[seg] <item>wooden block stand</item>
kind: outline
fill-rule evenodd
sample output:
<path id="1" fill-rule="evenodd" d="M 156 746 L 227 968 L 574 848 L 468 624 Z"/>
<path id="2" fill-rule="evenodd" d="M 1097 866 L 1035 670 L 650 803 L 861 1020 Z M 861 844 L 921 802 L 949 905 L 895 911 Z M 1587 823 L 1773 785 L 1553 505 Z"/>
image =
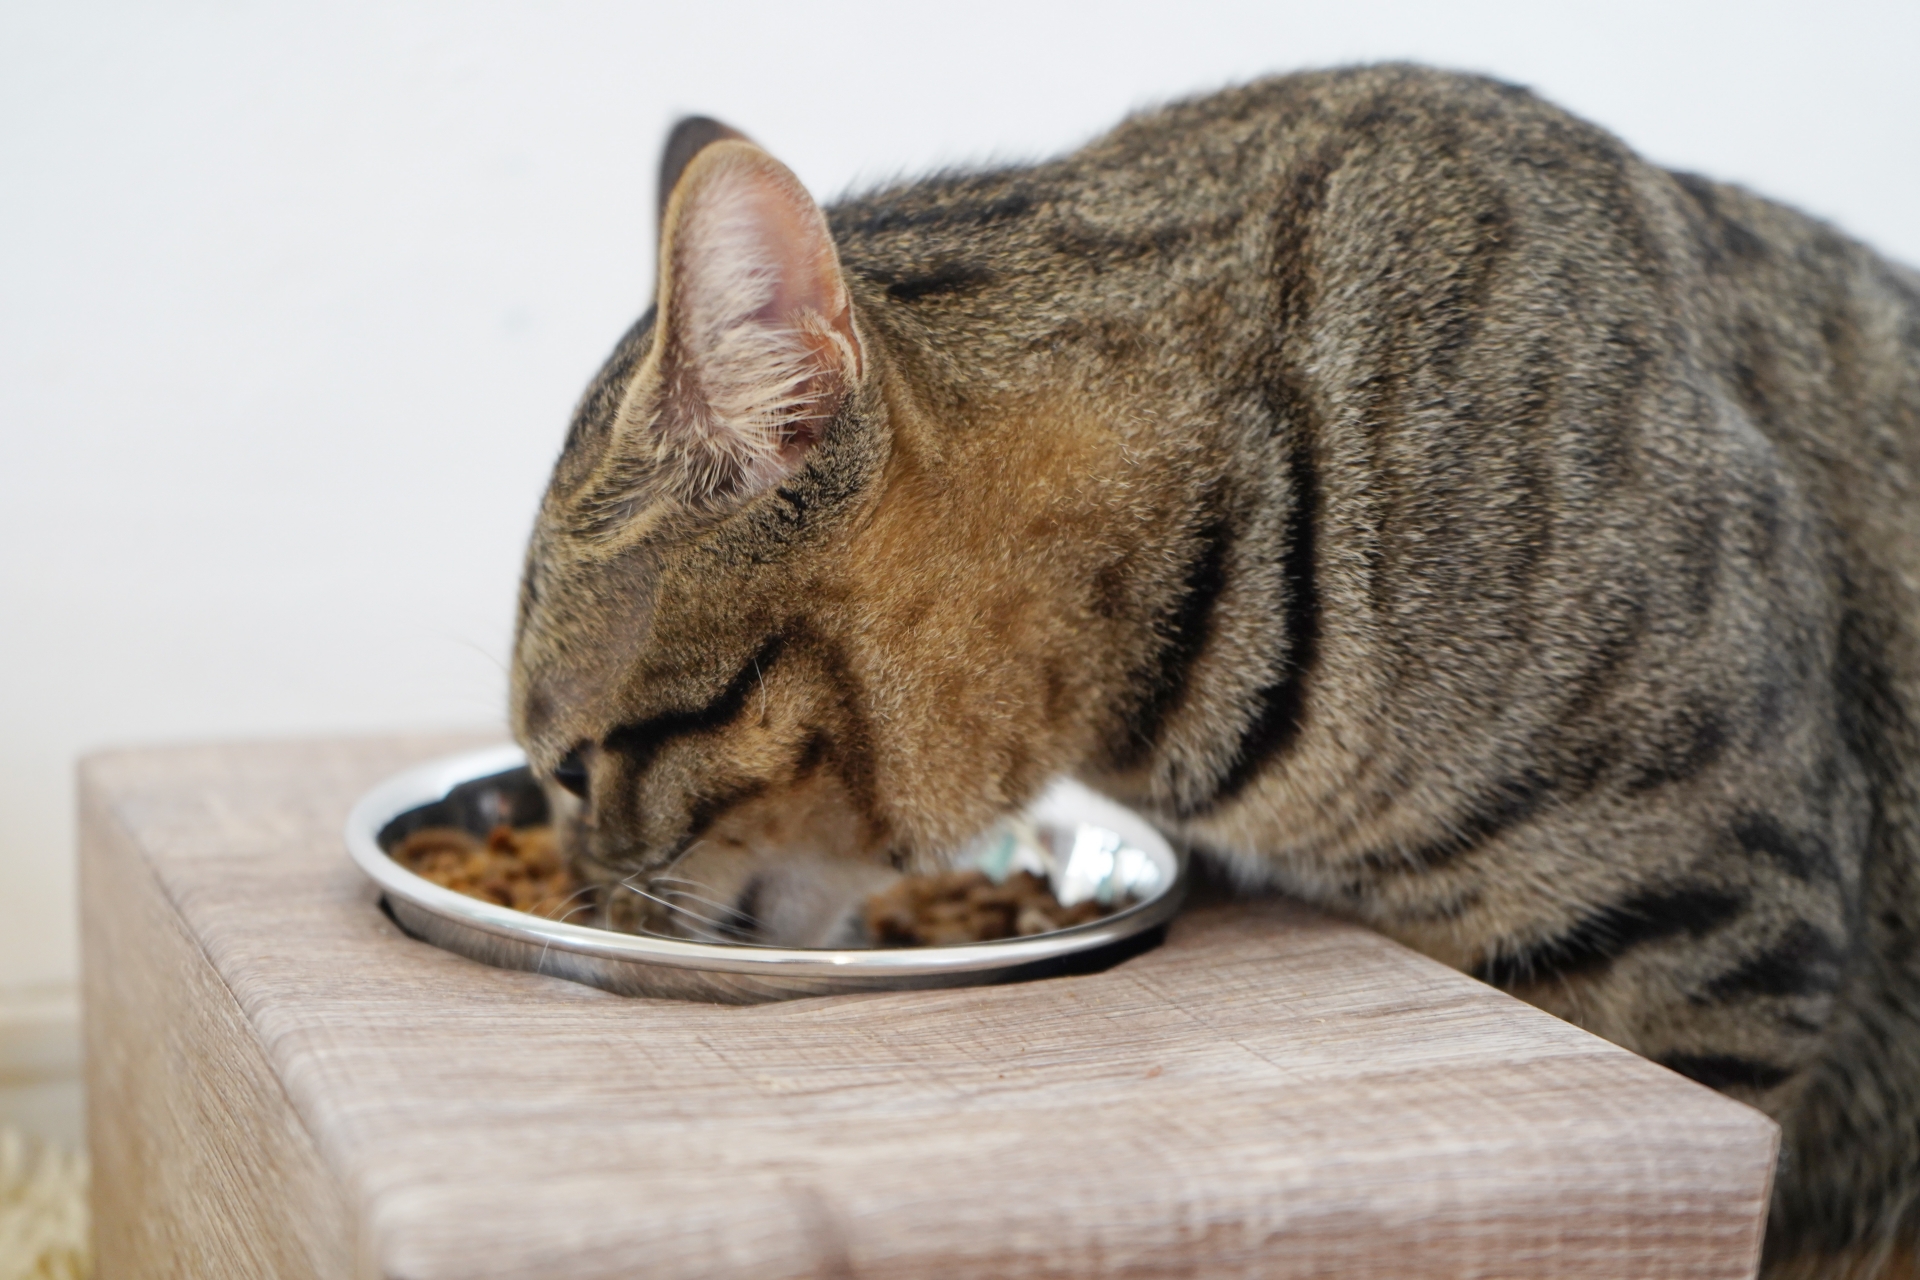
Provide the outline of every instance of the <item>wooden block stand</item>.
<path id="1" fill-rule="evenodd" d="M 1750 1277 L 1755 1269 L 1777 1136 L 1765 1117 L 1368 932 L 1279 901 L 1198 903 L 1176 922 L 1166 945 L 1100 974 L 996 988 L 818 998 L 752 1008 L 624 999 L 555 979 L 486 968 L 405 937 L 380 911 L 339 836 L 349 803 L 384 775 L 474 740 L 413 738 L 124 752 L 90 759 L 81 772 L 87 1058 L 99 1271 L 104 1277 L 390 1277 L 394 1280 L 880 1277 L 1484 1277 Z"/>

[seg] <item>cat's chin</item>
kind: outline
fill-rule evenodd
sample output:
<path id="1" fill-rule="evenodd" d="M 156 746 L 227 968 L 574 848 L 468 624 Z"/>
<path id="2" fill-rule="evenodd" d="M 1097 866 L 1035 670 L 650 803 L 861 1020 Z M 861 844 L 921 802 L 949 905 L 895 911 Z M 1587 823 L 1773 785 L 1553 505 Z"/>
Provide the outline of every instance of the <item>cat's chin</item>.
<path id="1" fill-rule="evenodd" d="M 873 945 L 866 928 L 866 899 L 897 881 L 901 873 L 888 867 L 816 854 L 764 853 L 725 847 L 709 850 L 695 849 L 668 873 L 645 879 L 644 888 L 625 893 L 615 890 L 614 926 L 687 940 L 796 948 L 862 949 Z"/>
<path id="2" fill-rule="evenodd" d="M 840 859 L 804 857 L 774 860 L 747 885 L 742 896 L 756 922 L 748 941 L 761 945 L 802 948 L 861 948 L 873 946 L 866 923 L 866 900 L 899 879 L 900 873 L 888 867 Z"/>

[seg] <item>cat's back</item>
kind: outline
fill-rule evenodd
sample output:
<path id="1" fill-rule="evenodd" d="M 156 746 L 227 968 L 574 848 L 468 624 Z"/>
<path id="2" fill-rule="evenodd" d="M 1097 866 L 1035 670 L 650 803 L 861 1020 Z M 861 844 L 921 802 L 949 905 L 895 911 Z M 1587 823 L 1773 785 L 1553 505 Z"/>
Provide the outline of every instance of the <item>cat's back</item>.
<path id="1" fill-rule="evenodd" d="M 1920 629 L 1920 426 L 1920 273 L 1886 259 L 1828 224 L 1740 188 L 1688 174 L 1676 174 L 1689 270 L 1701 280 L 1699 333 L 1705 361 L 1746 420 L 1780 450 L 1784 463 L 1814 489 L 1848 549 L 1850 605 L 1907 631 Z M 1909 667 L 1905 647 L 1880 659 Z"/>
<path id="2" fill-rule="evenodd" d="M 1714 265 L 1699 211 L 1682 186 L 1604 131 L 1515 86 L 1476 76 L 1391 64 L 1279 76 L 1141 112 L 1072 153 L 1044 163 L 938 174 L 844 200 L 828 210 L 836 243 L 873 320 L 910 352 L 945 357 L 948 368 L 927 370 L 973 395 L 1032 380 L 1032 362 L 1148 355 L 1148 362 L 1211 381 L 1234 359 L 1260 359 L 1278 334 L 1300 319 L 1341 330 L 1338 340 L 1369 344 L 1395 316 L 1367 315 L 1340 301 L 1368 291 L 1397 295 L 1436 333 L 1447 310 L 1456 338 L 1476 328 L 1511 282 L 1537 281 L 1534 304 L 1553 307 L 1570 294 L 1606 292 L 1608 304 L 1653 318 L 1671 299 L 1651 296 L 1676 285 L 1690 289 Z"/>
<path id="3" fill-rule="evenodd" d="M 1887 261 L 1826 224 L 1737 188 L 1652 166 L 1611 134 L 1510 83 L 1402 63 L 1283 75 L 1142 112 L 1072 154 L 1041 164 L 935 176 L 843 202 L 829 213 L 849 269 L 926 380 L 963 399 L 1034 381 L 1036 366 L 1103 375 L 1117 365 L 1168 389 L 1225 389 L 1314 363 L 1322 395 L 1337 397 L 1342 366 L 1375 384 L 1382 361 L 1499 404 L 1543 332 L 1562 335 L 1561 366 L 1589 357 L 1600 382 L 1686 382 L 1726 398 L 1731 416 L 1763 435 L 1832 515 L 1850 552 L 1901 571 L 1882 596 L 1920 595 L 1920 506 L 1909 499 L 1920 468 L 1920 273 Z"/>

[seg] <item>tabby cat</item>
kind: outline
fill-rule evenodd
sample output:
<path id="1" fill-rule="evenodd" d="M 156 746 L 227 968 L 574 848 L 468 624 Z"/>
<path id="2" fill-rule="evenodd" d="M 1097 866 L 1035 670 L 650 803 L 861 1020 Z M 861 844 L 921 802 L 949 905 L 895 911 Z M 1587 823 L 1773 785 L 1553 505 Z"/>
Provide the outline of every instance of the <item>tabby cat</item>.
<path id="1" fill-rule="evenodd" d="M 932 863 L 1065 771 L 1135 806 L 1244 875 L 1328 906 L 1777 1117 L 1785 1139 L 1767 1250 L 1768 1276 L 1908 1274 L 1920 1225 L 1920 525 L 1920 278 L 1811 219 L 1737 189 L 1647 165 L 1610 136 L 1509 85 L 1401 65 L 1281 77 L 1142 114 L 1064 160 L 912 181 L 821 210 L 789 171 L 731 129 L 695 119 L 675 130 L 664 165 L 657 304 L 623 339 L 578 408 L 526 559 L 512 682 L 514 728 L 538 770 L 575 795 L 569 820 L 584 864 L 720 910 L 699 918 L 749 932 L 782 914 L 767 892 Z"/>

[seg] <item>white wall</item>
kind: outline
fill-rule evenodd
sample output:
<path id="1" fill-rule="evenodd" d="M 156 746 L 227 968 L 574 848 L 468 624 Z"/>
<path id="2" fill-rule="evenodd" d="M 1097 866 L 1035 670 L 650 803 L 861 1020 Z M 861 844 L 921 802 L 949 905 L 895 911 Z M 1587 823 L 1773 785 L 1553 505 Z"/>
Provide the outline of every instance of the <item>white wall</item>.
<path id="1" fill-rule="evenodd" d="M 1006 3 L 423 4 L 412 0 L 334 0 L 306 5 L 10 3 L 0 20 L 0 984 L 65 983 L 74 973 L 69 770 L 77 752 L 107 743 L 497 721 L 520 542 L 574 395 L 646 297 L 656 147 L 672 117 L 696 109 L 728 118 L 788 160 L 817 193 L 953 160 L 1041 155 L 1072 145 L 1136 105 L 1264 72 L 1366 58 L 1412 57 L 1521 80 L 1612 128 L 1658 160 L 1745 182 L 1824 214 L 1907 261 L 1920 261 L 1920 5 L 1908 0 L 1812 5 L 1510 2 Z"/>

